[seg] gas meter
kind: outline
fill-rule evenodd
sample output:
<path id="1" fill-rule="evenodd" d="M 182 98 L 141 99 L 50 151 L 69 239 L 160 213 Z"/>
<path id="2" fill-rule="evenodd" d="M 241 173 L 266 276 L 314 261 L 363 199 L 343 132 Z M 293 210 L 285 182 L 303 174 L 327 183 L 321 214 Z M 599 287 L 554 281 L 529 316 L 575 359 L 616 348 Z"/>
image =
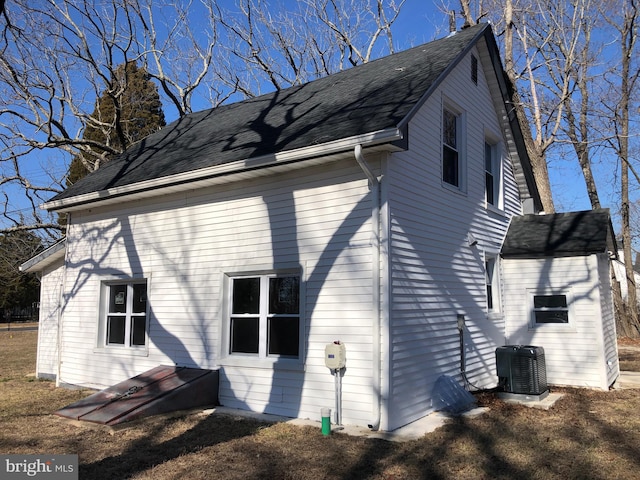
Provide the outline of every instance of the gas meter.
<path id="1" fill-rule="evenodd" d="M 346 349 L 345 345 L 339 341 L 334 342 L 326 345 L 325 350 L 325 364 L 329 369 L 336 370 L 344 368 L 346 363 Z"/>

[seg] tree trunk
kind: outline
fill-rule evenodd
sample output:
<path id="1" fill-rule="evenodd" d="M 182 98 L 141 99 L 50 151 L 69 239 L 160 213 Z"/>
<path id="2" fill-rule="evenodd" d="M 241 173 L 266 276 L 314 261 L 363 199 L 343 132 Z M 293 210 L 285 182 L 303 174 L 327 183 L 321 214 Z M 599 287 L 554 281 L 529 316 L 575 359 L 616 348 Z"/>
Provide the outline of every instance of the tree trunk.
<path id="1" fill-rule="evenodd" d="M 515 28 L 512 17 L 513 15 L 513 8 L 511 0 L 507 0 L 505 7 L 505 67 L 507 75 L 513 87 L 513 92 L 512 97 L 514 110 L 518 119 L 525 143 L 531 164 L 535 181 L 540 195 L 543 209 L 546 213 L 555 213 L 545 154 L 540 148 L 532 136 L 529 121 L 527 117 L 516 86 L 516 76 L 514 70 L 513 45 L 513 32 Z"/>
<path id="2" fill-rule="evenodd" d="M 621 224 L 623 244 L 625 270 L 628 294 L 627 299 L 627 315 L 623 318 L 628 324 L 628 335 L 634 338 L 640 337 L 640 327 L 638 319 L 638 311 L 637 294 L 631 246 L 632 245 L 630 218 L 629 181 L 630 160 L 629 155 L 629 110 L 633 86 L 638 76 L 637 72 L 631 75 L 631 61 L 634 51 L 636 36 L 636 21 L 638 12 L 632 2 L 632 8 L 623 15 L 623 23 L 621 45 L 621 68 L 620 101 L 616 113 L 617 137 L 621 167 Z"/>

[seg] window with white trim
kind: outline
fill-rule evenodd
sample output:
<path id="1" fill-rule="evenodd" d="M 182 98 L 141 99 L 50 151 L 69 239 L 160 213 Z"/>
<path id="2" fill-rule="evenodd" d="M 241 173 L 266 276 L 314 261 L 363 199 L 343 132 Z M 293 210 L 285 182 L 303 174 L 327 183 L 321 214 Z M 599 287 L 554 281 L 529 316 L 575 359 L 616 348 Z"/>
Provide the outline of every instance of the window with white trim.
<path id="1" fill-rule="evenodd" d="M 563 294 L 533 294 L 533 321 L 535 325 L 552 324 L 569 324 L 569 304 L 567 295 Z"/>
<path id="2" fill-rule="evenodd" d="M 258 275 L 231 277 L 230 284 L 229 354 L 254 355 L 262 358 L 271 357 L 299 358 L 300 353 L 300 276 L 292 274 L 266 274 Z"/>
<path id="3" fill-rule="evenodd" d="M 147 282 L 143 279 L 122 281 L 122 280 L 103 282 L 102 287 L 102 302 L 103 310 L 100 321 L 100 339 L 101 346 L 116 347 L 142 348 L 147 346 L 148 313 Z"/>
<path id="4" fill-rule="evenodd" d="M 497 152 L 496 154 L 497 147 L 485 140 L 484 149 L 485 177 L 485 191 L 487 204 L 497 207 L 498 205 L 499 185 L 498 181 L 499 177 L 499 168 L 497 160 Z"/>
<path id="5" fill-rule="evenodd" d="M 442 180 L 449 185 L 460 188 L 461 184 L 461 160 L 460 143 L 461 125 L 460 116 L 445 106 L 442 113 Z"/>
<path id="6" fill-rule="evenodd" d="M 499 273 L 497 256 L 493 255 L 485 255 L 485 277 L 487 313 L 498 313 L 500 310 L 500 305 L 499 292 L 500 288 L 499 279 Z"/>

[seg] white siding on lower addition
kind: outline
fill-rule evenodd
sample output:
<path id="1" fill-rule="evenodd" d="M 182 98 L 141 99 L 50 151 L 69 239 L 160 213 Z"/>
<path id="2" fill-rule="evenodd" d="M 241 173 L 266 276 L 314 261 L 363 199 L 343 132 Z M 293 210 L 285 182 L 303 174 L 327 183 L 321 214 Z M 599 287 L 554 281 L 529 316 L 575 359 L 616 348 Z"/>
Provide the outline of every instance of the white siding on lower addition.
<path id="1" fill-rule="evenodd" d="M 36 370 L 36 377 L 54 379 L 57 373 L 58 351 L 58 330 L 61 302 L 62 283 L 64 276 L 64 269 L 63 262 L 61 261 L 56 265 L 48 267 L 42 272 L 40 291 L 40 302 Z"/>
<path id="2" fill-rule="evenodd" d="M 461 358 L 465 359 L 464 369 L 469 382 L 478 387 L 494 386 L 497 380 L 494 373 L 494 351 L 504 341 L 503 318 L 500 314 L 489 317 L 487 310 L 484 265 L 485 253 L 496 254 L 500 248 L 511 217 L 522 212 L 508 149 L 484 76 L 480 75 L 477 87 L 470 80 L 470 58 L 468 55 L 448 76 L 415 116 L 409 126 L 409 151 L 391 155 L 383 181 L 388 205 L 390 283 L 388 287 L 390 306 L 388 357 L 390 368 L 388 429 L 394 429 L 417 419 L 432 411 L 432 389 L 440 375 L 453 376 L 463 386 Z M 442 105 L 452 100 L 464 114 L 463 167 L 464 187 L 459 191 L 441 181 L 441 119 Z M 484 146 L 487 135 L 502 140 L 503 201 L 499 209 L 485 206 Z M 457 326 L 458 313 L 465 316 L 463 353 L 460 347 L 460 336 Z M 470 246 L 469 233 L 479 242 Z"/>
<path id="3" fill-rule="evenodd" d="M 347 347 L 347 372 L 342 380 L 343 423 L 365 425 L 371 422 L 372 269 L 371 264 L 371 200 L 367 180 L 351 154 L 340 163 L 180 194 L 132 203 L 122 210 L 105 206 L 72 214 L 68 235 L 67 302 L 64 317 L 62 379 L 66 383 L 105 387 L 163 363 L 205 368 L 220 368 L 220 400 L 223 405 L 289 416 L 319 418 L 321 407 L 333 407 L 335 381 L 324 364 L 324 345 L 340 339 Z M 226 275 L 281 268 L 299 268 L 304 282 L 303 361 L 293 367 L 286 362 L 242 364 L 226 354 L 225 328 L 228 321 L 224 309 Z M 126 349 L 104 348 L 97 344 L 98 308 L 101 281 L 115 276 L 147 278 L 150 310 L 148 352 L 137 354 Z"/>
<path id="4" fill-rule="evenodd" d="M 607 389 L 610 385 L 606 371 L 612 348 L 608 346 L 606 354 L 604 341 L 611 342 L 612 324 L 613 318 L 609 307 L 603 311 L 602 306 L 607 306 L 610 300 L 610 287 L 602 284 L 607 283 L 608 275 L 595 255 L 587 256 L 535 259 L 503 259 L 504 287 L 507 344 L 533 345 L 544 347 L 547 375 L 549 384 Z M 556 324 L 534 325 L 531 314 L 531 298 L 535 293 L 548 294 L 566 294 L 569 300 L 569 323 L 564 325 Z M 609 297 L 604 299 L 603 294 Z"/>
<path id="5" fill-rule="evenodd" d="M 607 254 L 600 254 L 598 257 L 601 313 L 602 319 L 602 328 L 604 355 L 605 363 L 602 367 L 606 370 L 607 385 L 610 386 L 615 382 L 618 377 L 620 372 L 618 351 L 613 294 L 611 282 L 611 273 L 612 263 Z"/>

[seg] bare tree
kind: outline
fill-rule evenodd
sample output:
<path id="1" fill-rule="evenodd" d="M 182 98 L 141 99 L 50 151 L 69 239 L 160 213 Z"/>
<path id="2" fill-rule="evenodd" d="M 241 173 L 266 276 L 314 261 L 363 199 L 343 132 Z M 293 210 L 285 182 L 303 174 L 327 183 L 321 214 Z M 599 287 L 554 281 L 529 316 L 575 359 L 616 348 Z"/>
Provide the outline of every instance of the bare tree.
<path id="1" fill-rule="evenodd" d="M 548 38 L 543 30 L 534 27 L 533 20 L 545 15 L 546 6 L 534 1 L 514 4 L 513 0 L 492 0 L 484 1 L 460 0 L 461 14 L 466 25 L 475 25 L 479 19 L 490 19 L 498 36 L 502 39 L 505 70 L 508 78 L 514 87 L 512 95 L 512 107 L 521 126 L 527 151 L 531 161 L 534 176 L 541 198 L 544 211 L 552 214 L 555 210 L 549 179 L 546 154 L 555 142 L 560 124 L 564 98 L 567 91 L 566 85 L 559 97 L 551 103 L 541 100 L 550 98 L 545 89 L 537 80 L 538 69 L 545 66 L 542 51 L 547 45 Z M 549 1 L 548 4 L 555 6 L 555 2 Z"/>
<path id="2" fill-rule="evenodd" d="M 619 161 L 621 189 L 621 229 L 628 296 L 626 308 L 627 315 L 619 324 L 623 333 L 633 337 L 640 337 L 640 325 L 636 285 L 633 264 L 630 190 L 630 173 L 635 177 L 636 183 L 640 184 L 640 178 L 635 171 L 630 153 L 631 122 L 630 111 L 637 106 L 633 101 L 640 75 L 640 66 L 637 60 L 638 53 L 636 43 L 638 39 L 640 14 L 636 0 L 627 0 L 621 5 L 617 2 L 603 5 L 603 12 L 609 22 L 619 33 L 620 57 L 619 67 L 611 72 L 613 77 L 612 84 L 613 94 L 611 122 L 612 134 L 609 140 L 609 144 L 616 154 Z"/>
<path id="3" fill-rule="evenodd" d="M 220 82 L 250 98 L 265 89 L 276 90 L 303 83 L 370 60 L 383 54 L 394 53 L 391 29 L 405 1 L 333 0 L 302 0 L 289 7 L 270 8 L 268 0 L 241 0 L 235 10 L 214 9 L 222 47 L 227 53 L 219 57 L 224 61 L 216 73 Z"/>
<path id="4" fill-rule="evenodd" d="M 96 101 L 102 91 L 116 101 L 125 93 L 126 87 L 117 80 L 116 69 L 123 63 L 138 61 L 153 68 L 152 72 L 180 115 L 189 110 L 189 94 L 197 86 L 208 69 L 206 58 L 198 70 L 187 54 L 181 61 L 171 58 L 169 49 L 161 51 L 167 45 L 178 45 L 194 55 L 206 56 L 211 50 L 211 39 L 206 36 L 200 37 L 202 44 L 193 44 L 194 37 L 188 35 L 189 23 L 184 21 L 178 25 L 165 25 L 162 37 L 144 26 L 155 25 L 152 16 L 164 13 L 163 9 L 173 8 L 172 12 L 182 13 L 180 2 L 175 5 L 155 5 L 152 11 L 150 0 L 133 1 L 117 0 L 93 1 L 16 0 L 8 3 L 12 28 L 6 28 L 0 43 L 0 159 L 4 200 L 3 212 L 5 231 L 30 229 L 45 232 L 51 237 L 59 236 L 62 230 L 55 218 L 44 217 L 37 207 L 43 200 L 62 190 L 68 162 L 74 156 L 101 150 L 105 156 L 115 156 L 129 145 L 98 142 L 81 134 L 88 127 L 117 131 L 123 129 L 118 116 L 108 122 L 93 114 Z M 168 64 L 182 74 L 171 82 L 166 79 L 163 68 Z M 172 19 L 176 15 L 163 15 Z M 23 200 L 16 203 L 17 196 Z"/>
<path id="5" fill-rule="evenodd" d="M 63 189 L 65 173 L 72 157 L 97 151 L 103 152 L 105 159 L 119 154 L 127 145 L 104 144 L 82 134 L 89 127 L 105 131 L 122 129 L 117 120 L 107 122 L 95 114 L 96 101 L 102 93 L 117 100 L 125 93 L 122 83 L 113 81 L 119 65 L 135 62 L 146 70 L 159 87 L 166 116 L 169 120 L 234 99 L 252 97 L 263 91 L 295 85 L 390 52 L 393 48 L 391 29 L 405 0 L 308 0 L 284 3 L 277 0 L 237 0 L 235 6 L 222 8 L 216 0 L 187 1 L 159 0 L 3 0 L 0 18 L 3 34 L 0 38 L 0 184 L 4 201 L 2 209 L 3 222 L 0 231 L 37 230 L 53 239 L 65 231 L 56 219 L 38 210 L 38 205 Z"/>
<path id="6" fill-rule="evenodd" d="M 589 73 L 597 64 L 597 52 L 593 52 L 591 48 L 591 34 L 595 24 L 598 20 L 597 10 L 587 3 L 584 10 L 572 20 L 582 32 L 583 41 L 575 45 L 574 52 L 571 56 L 567 51 L 567 46 L 563 43 L 557 44 L 559 55 L 570 56 L 575 59 L 569 66 L 567 76 L 572 80 L 574 89 L 577 95 L 567 95 L 564 103 L 565 113 L 565 123 L 563 128 L 576 154 L 585 182 L 587 193 L 593 210 L 602 207 L 592 169 L 591 154 L 594 143 L 590 126 L 593 120 L 594 107 L 591 101 L 591 92 L 594 80 Z M 579 111 L 576 117 L 575 110 Z"/>

